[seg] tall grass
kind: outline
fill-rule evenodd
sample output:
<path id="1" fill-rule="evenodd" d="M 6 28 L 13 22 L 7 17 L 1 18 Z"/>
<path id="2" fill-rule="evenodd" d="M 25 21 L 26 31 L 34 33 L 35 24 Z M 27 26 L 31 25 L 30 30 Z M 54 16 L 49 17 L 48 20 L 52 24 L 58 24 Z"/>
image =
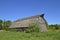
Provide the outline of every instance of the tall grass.
<path id="1" fill-rule="evenodd" d="M 37 32 L 39 33 L 34 32 L 30 33 L 18 32 L 7 32 L 3 31 L 5 32 L 0 32 L 0 40 L 60 40 L 60 31 L 59 30 L 51 31 L 52 30 L 45 32 Z"/>

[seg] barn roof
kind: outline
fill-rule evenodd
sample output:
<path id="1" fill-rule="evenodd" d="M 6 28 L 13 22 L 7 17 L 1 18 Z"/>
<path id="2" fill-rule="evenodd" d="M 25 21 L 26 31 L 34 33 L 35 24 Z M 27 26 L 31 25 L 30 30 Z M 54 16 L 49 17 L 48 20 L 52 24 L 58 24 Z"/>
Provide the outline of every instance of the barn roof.
<path id="1" fill-rule="evenodd" d="M 28 19 L 38 17 L 40 17 L 38 16 L 43 17 L 45 15 L 43 14 L 39 14 L 37 15 L 28 17 L 16 20 L 17 21 L 13 21 L 15 22 Z"/>

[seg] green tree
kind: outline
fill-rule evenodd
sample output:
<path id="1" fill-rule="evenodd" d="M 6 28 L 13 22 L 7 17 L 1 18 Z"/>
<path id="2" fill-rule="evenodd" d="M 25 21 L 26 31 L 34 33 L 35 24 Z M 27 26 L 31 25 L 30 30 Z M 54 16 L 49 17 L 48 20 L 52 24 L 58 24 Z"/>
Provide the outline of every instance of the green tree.
<path id="1" fill-rule="evenodd" d="M 4 21 L 3 25 L 3 29 L 6 30 L 8 30 L 10 25 L 11 25 L 12 22 L 9 20 L 5 21 Z"/>
<path id="2" fill-rule="evenodd" d="M 3 23 L 3 20 L 0 19 L 0 30 L 1 30 L 3 26 L 2 27 Z"/>

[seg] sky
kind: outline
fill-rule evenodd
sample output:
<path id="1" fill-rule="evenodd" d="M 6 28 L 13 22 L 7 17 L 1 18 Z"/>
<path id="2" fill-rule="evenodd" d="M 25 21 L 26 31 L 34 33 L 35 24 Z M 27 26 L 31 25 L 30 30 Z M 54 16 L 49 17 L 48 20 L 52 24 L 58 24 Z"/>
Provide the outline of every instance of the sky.
<path id="1" fill-rule="evenodd" d="M 50 24 L 60 24 L 60 0 L 0 0 L 0 19 L 5 20 L 9 20 L 14 21 L 18 19 L 25 18 L 26 17 L 35 15 L 44 13 L 45 14 L 44 17 L 47 21 L 49 25 Z"/>

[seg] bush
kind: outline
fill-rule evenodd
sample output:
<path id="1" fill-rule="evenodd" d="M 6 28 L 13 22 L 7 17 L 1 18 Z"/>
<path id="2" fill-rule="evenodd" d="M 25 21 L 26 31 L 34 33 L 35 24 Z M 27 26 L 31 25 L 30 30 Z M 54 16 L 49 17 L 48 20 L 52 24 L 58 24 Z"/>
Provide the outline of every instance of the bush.
<path id="1" fill-rule="evenodd" d="M 31 23 L 27 26 L 29 27 L 24 31 L 28 33 L 31 32 L 39 32 L 39 26 L 35 23 Z"/>

